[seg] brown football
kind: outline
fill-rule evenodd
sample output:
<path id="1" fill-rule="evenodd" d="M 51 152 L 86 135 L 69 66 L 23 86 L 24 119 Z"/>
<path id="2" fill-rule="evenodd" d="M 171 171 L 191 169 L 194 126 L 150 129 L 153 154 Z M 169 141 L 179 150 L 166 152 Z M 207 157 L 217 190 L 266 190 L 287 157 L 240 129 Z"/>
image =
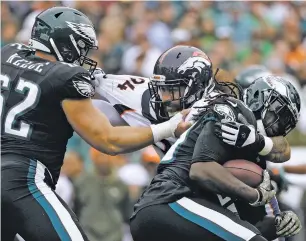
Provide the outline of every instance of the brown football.
<path id="1" fill-rule="evenodd" d="M 261 167 L 253 162 L 241 159 L 236 159 L 238 160 L 231 160 L 227 162 L 223 165 L 228 171 L 238 179 L 248 185 L 252 187 L 257 187 L 262 181 L 263 175 L 262 177 L 263 170 Z"/>

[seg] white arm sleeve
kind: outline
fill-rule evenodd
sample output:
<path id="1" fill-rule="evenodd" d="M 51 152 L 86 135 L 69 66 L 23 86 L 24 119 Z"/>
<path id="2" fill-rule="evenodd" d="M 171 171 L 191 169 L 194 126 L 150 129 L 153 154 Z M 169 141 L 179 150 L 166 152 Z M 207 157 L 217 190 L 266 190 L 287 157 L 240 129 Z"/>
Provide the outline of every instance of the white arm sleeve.
<path id="1" fill-rule="evenodd" d="M 101 100 L 97 100 L 93 99 L 92 101 L 94 106 L 106 115 L 110 122 L 112 126 L 124 126 L 128 125 L 121 117 L 117 111 L 115 110 L 111 104 L 105 101 Z"/>

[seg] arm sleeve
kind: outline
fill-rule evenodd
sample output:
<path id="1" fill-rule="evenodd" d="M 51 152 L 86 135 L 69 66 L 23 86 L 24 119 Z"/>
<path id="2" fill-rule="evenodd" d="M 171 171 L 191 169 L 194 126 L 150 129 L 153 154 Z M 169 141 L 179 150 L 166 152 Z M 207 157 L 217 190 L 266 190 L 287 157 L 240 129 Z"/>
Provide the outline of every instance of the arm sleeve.
<path id="1" fill-rule="evenodd" d="M 215 127 L 214 126 L 215 122 L 214 121 L 210 121 L 206 123 L 205 123 L 197 140 L 195 146 L 192 161 L 192 163 L 199 162 L 215 161 L 222 165 L 225 162 L 232 159 L 232 155 L 233 151 L 234 148 L 224 143 L 215 135 L 214 131 Z"/>
<path id="2" fill-rule="evenodd" d="M 78 73 L 61 85 L 60 84 L 60 88 L 57 88 L 56 92 L 58 93 L 60 100 L 69 99 L 84 99 L 93 97 L 95 93 L 95 90 L 93 85 L 91 81 L 91 78 L 89 73 Z"/>

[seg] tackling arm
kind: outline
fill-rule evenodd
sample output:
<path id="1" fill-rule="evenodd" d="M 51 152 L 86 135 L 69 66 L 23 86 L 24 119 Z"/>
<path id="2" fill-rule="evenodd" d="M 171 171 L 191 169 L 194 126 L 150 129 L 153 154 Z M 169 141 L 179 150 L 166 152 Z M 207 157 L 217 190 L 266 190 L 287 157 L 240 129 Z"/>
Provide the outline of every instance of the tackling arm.
<path id="1" fill-rule="evenodd" d="M 222 121 L 216 125 L 215 133 L 223 142 L 236 147 L 240 148 L 244 148 L 246 147 L 262 156 L 264 156 L 268 161 L 276 163 L 280 163 L 288 161 L 290 159 L 291 151 L 289 144 L 286 139 L 282 136 L 272 137 L 267 137 L 257 132 L 254 127 L 248 123 L 241 123 L 233 121 Z"/>
<path id="2" fill-rule="evenodd" d="M 179 135 L 184 131 L 191 125 L 185 122 L 180 124 L 180 128 L 176 128 L 181 120 L 183 116 L 176 116 L 169 121 L 158 125 L 152 125 L 149 127 L 113 127 L 109 122 L 106 116 L 93 106 L 91 99 L 73 100 L 66 99 L 62 101 L 62 106 L 67 118 L 74 130 L 88 142 L 92 146 L 102 152 L 112 155 L 116 155 L 121 153 L 132 152 L 154 143 L 162 139 L 172 136 L 174 132 Z"/>
<path id="3" fill-rule="evenodd" d="M 270 152 L 265 156 L 266 160 L 272 162 L 277 163 L 281 163 L 285 162 L 289 160 L 291 156 L 291 149 L 289 144 L 285 137 L 281 136 L 276 136 L 278 137 L 271 137 L 270 139 L 272 140 L 273 146 Z"/>

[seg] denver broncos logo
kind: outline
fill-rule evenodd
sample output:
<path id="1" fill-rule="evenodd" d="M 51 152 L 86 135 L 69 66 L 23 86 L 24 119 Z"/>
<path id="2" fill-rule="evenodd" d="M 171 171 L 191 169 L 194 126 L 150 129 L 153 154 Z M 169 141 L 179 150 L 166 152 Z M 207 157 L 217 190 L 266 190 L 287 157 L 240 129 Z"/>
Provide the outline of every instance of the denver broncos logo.
<path id="1" fill-rule="evenodd" d="M 92 26 L 90 25 L 79 23 L 75 23 L 67 21 L 66 20 L 67 25 L 77 34 L 81 36 L 85 39 L 86 39 L 95 46 L 97 46 L 98 42 L 97 44 L 96 36 L 95 32 Z"/>
<path id="2" fill-rule="evenodd" d="M 184 74 L 189 71 L 193 71 L 193 72 L 189 74 L 193 75 L 194 70 L 196 70 L 201 74 L 204 69 L 208 66 L 211 66 L 211 62 L 208 59 L 198 56 L 194 57 L 190 57 L 178 68 L 178 72 L 182 74 Z"/>

